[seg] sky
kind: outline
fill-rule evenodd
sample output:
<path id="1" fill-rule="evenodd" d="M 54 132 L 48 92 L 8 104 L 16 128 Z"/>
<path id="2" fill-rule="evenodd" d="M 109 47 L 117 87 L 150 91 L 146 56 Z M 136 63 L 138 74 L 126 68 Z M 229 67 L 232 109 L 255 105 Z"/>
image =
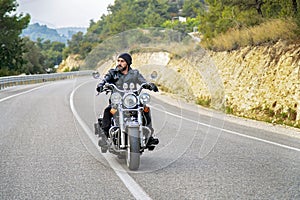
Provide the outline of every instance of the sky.
<path id="1" fill-rule="evenodd" d="M 72 27 L 89 27 L 90 21 L 92 18 L 95 22 L 98 21 L 103 14 L 107 14 L 107 8 L 109 4 L 113 4 L 115 0 L 16 0 L 19 5 L 17 8 L 17 13 L 30 14 L 31 18 L 31 24 L 37 22 L 41 24 L 46 25 L 51 28 Z"/>

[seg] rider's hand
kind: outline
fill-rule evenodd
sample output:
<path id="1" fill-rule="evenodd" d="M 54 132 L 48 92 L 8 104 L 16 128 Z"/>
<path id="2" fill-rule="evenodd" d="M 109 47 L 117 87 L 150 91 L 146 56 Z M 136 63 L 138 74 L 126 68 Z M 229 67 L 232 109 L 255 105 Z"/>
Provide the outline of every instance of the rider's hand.
<path id="1" fill-rule="evenodd" d="M 99 91 L 99 93 L 103 92 L 103 86 L 102 85 L 98 85 L 96 89 L 98 93 Z"/>
<path id="2" fill-rule="evenodd" d="M 157 92 L 159 91 L 157 86 L 153 83 L 149 83 L 150 87 L 150 90 L 154 90 L 152 91 Z"/>

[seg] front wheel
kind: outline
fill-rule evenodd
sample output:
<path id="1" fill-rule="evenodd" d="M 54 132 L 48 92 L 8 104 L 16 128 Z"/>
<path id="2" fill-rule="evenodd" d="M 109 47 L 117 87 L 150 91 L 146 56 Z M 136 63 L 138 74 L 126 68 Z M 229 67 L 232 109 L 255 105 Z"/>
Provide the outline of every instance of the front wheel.
<path id="1" fill-rule="evenodd" d="M 138 136 L 139 136 L 139 130 L 136 128 L 129 128 L 128 131 L 128 145 L 126 159 L 128 168 L 131 170 L 136 170 L 139 168 L 140 162 L 140 140 Z"/>

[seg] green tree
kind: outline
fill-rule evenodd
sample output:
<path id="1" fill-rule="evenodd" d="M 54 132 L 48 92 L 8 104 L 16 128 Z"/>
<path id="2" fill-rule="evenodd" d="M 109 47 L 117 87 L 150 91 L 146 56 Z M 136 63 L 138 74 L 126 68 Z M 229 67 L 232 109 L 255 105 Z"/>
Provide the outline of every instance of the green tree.
<path id="1" fill-rule="evenodd" d="M 234 27 L 237 23 L 236 16 L 235 17 L 236 12 L 234 9 L 224 5 L 223 2 L 211 0 L 207 0 L 208 5 L 210 9 L 206 12 L 200 14 L 197 18 L 200 24 L 199 28 L 200 32 L 204 35 L 204 39 L 210 39 L 217 35 L 218 34 L 227 31 L 230 27 Z"/>
<path id="2" fill-rule="evenodd" d="M 299 6 L 300 6 L 298 2 L 296 1 L 298 0 L 290 0 L 292 1 L 293 11 L 295 15 L 298 15 Z"/>
<path id="3" fill-rule="evenodd" d="M 232 6 L 236 6 L 240 8 L 241 11 L 243 11 L 251 9 L 255 9 L 258 15 L 260 15 L 262 18 L 263 16 L 262 6 L 266 3 L 266 0 L 224 0 L 223 3 L 228 6 L 228 5 Z"/>
<path id="4" fill-rule="evenodd" d="M 169 4 L 167 0 L 115 0 L 114 4 L 108 6 L 109 15 L 102 15 L 100 19 L 97 22 L 91 21 L 87 33 L 83 36 L 82 40 L 85 44 L 86 47 L 88 43 L 90 43 L 89 47 L 93 48 L 98 44 L 109 37 L 128 30 L 137 28 L 150 27 L 160 27 L 164 21 L 171 19 L 174 13 L 169 13 L 178 10 L 178 8 L 174 7 L 174 4 Z M 69 51 L 65 52 L 74 53 L 79 52 L 79 50 L 72 47 L 70 47 Z M 78 41 L 72 41 L 78 39 L 73 37 L 70 44 L 78 44 Z"/>
<path id="5" fill-rule="evenodd" d="M 148 2 L 148 5 L 145 11 L 145 14 L 146 16 L 144 20 L 145 26 L 150 27 L 160 27 L 165 20 L 170 19 L 170 17 L 167 12 L 169 8 L 169 7 L 168 3 L 166 1 L 162 1 L 158 2 L 157 0 L 152 0 Z"/>
<path id="6" fill-rule="evenodd" d="M 185 0 L 182 8 L 182 12 L 183 16 L 190 17 L 190 18 L 194 18 L 198 16 L 199 14 L 203 13 L 205 9 L 204 10 L 204 5 L 202 1 L 200 0 L 194 1 L 196 0 Z"/>
<path id="7" fill-rule="evenodd" d="M 84 59 L 86 56 L 92 49 L 95 44 L 95 42 L 91 41 L 89 41 L 89 37 L 84 37 L 83 33 L 82 32 L 78 32 L 78 33 L 73 35 L 72 38 L 72 40 L 68 41 L 68 46 L 64 51 L 64 57 L 68 56 L 66 55 L 71 53 L 74 54 L 80 54 L 82 59 Z M 93 34 L 89 34 L 89 36 L 94 35 L 95 35 L 94 32 Z"/>
<path id="8" fill-rule="evenodd" d="M 65 44 L 57 41 L 52 42 L 49 40 L 43 41 L 42 39 L 38 38 L 36 44 L 36 45 L 40 50 L 42 54 L 44 59 L 43 66 L 49 72 L 54 72 L 56 71 L 55 66 L 60 64 L 62 62 L 63 58 L 63 54 L 66 50 Z"/>
<path id="9" fill-rule="evenodd" d="M 22 14 L 18 15 L 14 13 L 18 4 L 17 4 L 15 0 L 1 0 L 0 3 L 0 76 L 12 75 L 21 73 L 22 66 L 24 62 L 22 54 L 24 53 L 24 44 L 23 40 L 19 36 L 24 28 L 26 28 L 30 20 L 30 16 L 28 15 L 23 16 Z"/>
<path id="10" fill-rule="evenodd" d="M 277 1 L 271 0 L 224 0 L 222 1 L 224 5 L 233 7 L 237 7 L 243 12 L 250 10 L 256 10 L 256 11 L 259 16 L 267 18 L 272 17 L 292 17 L 296 15 L 297 15 L 299 7 L 299 0 L 275 0 Z"/>
<path id="11" fill-rule="evenodd" d="M 299 4 L 300 0 L 224 0 L 220 1 L 212 0 L 206 0 L 208 7 L 208 11 L 203 13 L 199 16 L 197 18 L 200 23 L 199 29 L 204 36 L 204 40 L 207 44 L 211 43 L 212 39 L 222 33 L 233 30 L 242 29 L 248 28 L 254 26 L 259 26 L 263 23 L 267 23 L 269 20 L 280 19 L 293 19 L 298 22 L 300 28 L 300 17 L 298 12 L 299 8 Z M 293 31 L 298 31 L 294 29 Z"/>
<path id="12" fill-rule="evenodd" d="M 120 1 L 122 0 L 116 1 L 115 2 L 116 5 L 115 8 L 111 10 L 113 14 L 108 18 L 109 24 L 109 31 L 112 35 L 128 30 L 135 28 L 137 25 L 138 19 L 135 17 L 136 15 L 135 11 L 132 10 L 134 4 L 134 0 L 126 0 Z"/>
<path id="13" fill-rule="evenodd" d="M 65 44 L 60 42 L 54 41 L 53 43 L 52 41 L 51 48 L 52 51 L 62 52 L 65 47 Z"/>
<path id="14" fill-rule="evenodd" d="M 23 58 L 25 61 L 24 65 L 22 67 L 22 72 L 28 74 L 36 74 L 45 73 L 44 64 L 45 57 L 43 55 L 40 48 L 38 47 L 36 43 L 32 41 L 28 38 L 24 38 L 25 47 L 25 53 L 23 54 Z"/>

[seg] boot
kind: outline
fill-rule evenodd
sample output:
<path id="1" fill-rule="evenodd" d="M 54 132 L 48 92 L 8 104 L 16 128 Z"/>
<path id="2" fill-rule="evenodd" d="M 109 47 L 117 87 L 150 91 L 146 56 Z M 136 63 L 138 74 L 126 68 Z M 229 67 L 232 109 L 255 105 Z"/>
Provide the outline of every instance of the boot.
<path id="1" fill-rule="evenodd" d="M 106 147 L 107 145 L 107 140 L 105 135 L 101 135 L 103 136 L 100 136 L 98 143 L 99 146 L 102 147 Z"/>
<path id="2" fill-rule="evenodd" d="M 96 135 L 100 136 L 102 133 L 103 132 L 99 124 L 97 123 L 94 124 L 95 135 Z"/>
<path id="3" fill-rule="evenodd" d="M 159 139 L 155 137 L 155 138 L 152 136 L 150 136 L 148 141 L 147 146 L 150 146 L 159 144 Z"/>
<path id="4" fill-rule="evenodd" d="M 98 144 L 100 147 L 107 147 L 107 139 L 108 133 L 103 129 L 102 128 L 102 133 L 103 134 L 99 135 L 99 139 Z"/>

